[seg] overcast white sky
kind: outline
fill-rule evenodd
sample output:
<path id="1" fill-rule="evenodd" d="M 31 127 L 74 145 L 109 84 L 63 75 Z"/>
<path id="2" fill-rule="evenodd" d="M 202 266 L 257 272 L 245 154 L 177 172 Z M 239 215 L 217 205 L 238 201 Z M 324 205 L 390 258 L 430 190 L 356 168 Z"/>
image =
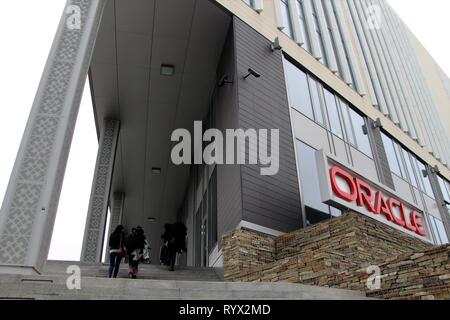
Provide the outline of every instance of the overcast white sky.
<path id="1" fill-rule="evenodd" d="M 0 201 L 3 198 L 21 138 L 53 37 L 66 0 L 24 0 L 18 1 L 0 0 L 0 37 L 2 44 L 0 52 L 0 185 Z M 94 166 L 96 158 L 97 143 L 90 95 L 85 94 L 80 108 L 80 112 L 66 174 L 53 236 L 49 259 L 79 260 Z M 450 42 L 445 39 L 450 31 L 450 1 L 438 0 L 388 0 L 445 71 L 450 76 Z"/>

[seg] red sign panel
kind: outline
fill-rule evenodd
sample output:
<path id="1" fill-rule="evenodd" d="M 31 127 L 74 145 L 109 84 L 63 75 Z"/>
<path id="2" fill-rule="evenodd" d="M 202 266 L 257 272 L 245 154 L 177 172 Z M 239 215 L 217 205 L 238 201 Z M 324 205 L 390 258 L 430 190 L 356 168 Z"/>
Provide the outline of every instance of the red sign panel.
<path id="1" fill-rule="evenodd" d="M 329 174 L 332 190 L 335 196 L 349 203 L 355 204 L 359 207 L 364 208 L 375 215 L 382 215 L 389 221 L 397 225 L 415 233 L 426 238 L 427 234 L 424 229 L 423 214 L 414 210 L 407 212 L 406 207 L 402 202 L 394 198 L 386 196 L 379 190 L 373 189 L 370 185 L 341 168 L 333 165 L 329 170 Z"/>

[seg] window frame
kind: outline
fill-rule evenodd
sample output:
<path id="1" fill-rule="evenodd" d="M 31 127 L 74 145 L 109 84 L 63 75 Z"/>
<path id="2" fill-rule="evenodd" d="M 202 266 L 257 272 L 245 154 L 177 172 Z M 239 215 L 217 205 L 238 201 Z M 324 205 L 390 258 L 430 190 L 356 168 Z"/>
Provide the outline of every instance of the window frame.
<path id="1" fill-rule="evenodd" d="M 340 216 L 343 214 L 343 210 L 320 201 L 320 205 L 326 207 L 328 211 L 321 211 L 320 208 L 315 207 L 308 205 L 306 199 L 304 189 L 304 184 L 302 178 L 304 170 L 300 167 L 308 162 L 304 160 L 305 158 L 304 153 L 302 152 L 305 147 L 312 150 L 313 154 L 318 150 L 300 139 L 296 138 L 295 141 L 295 151 L 297 155 L 296 164 L 297 168 L 300 192 L 301 196 L 301 201 L 302 209 L 304 213 L 306 224 L 308 221 L 308 207 L 310 211 L 311 210 L 323 213 L 323 214 L 328 216 L 327 221 Z M 315 225 L 313 223 L 309 225 Z M 307 201 L 310 202 L 310 199 Z"/>
<path id="2" fill-rule="evenodd" d="M 312 98 L 311 93 L 311 87 L 308 74 L 300 68 L 298 68 L 295 64 L 285 58 L 284 65 L 286 82 L 286 86 L 288 98 L 289 107 L 300 113 L 311 120 L 316 121 L 315 116 L 315 112 Z M 289 82 L 293 81 L 295 85 L 300 81 L 289 79 L 289 75 L 288 68 L 292 67 L 298 69 L 298 71 L 305 75 L 305 87 L 306 91 L 305 95 L 308 95 L 306 104 L 303 108 L 307 108 L 311 115 L 310 115 L 302 109 L 302 106 L 298 106 L 293 103 L 292 100 L 293 95 L 290 89 L 291 86 Z"/>
<path id="3" fill-rule="evenodd" d="M 440 175 L 437 175 L 439 187 L 442 193 L 444 200 L 447 204 L 448 205 L 450 205 L 450 183 L 444 178 Z"/>
<path id="4" fill-rule="evenodd" d="M 388 161 L 391 173 L 397 176 L 402 179 L 404 179 L 403 176 L 403 172 L 402 168 L 400 164 L 400 159 L 398 154 L 398 150 L 396 150 L 396 145 L 393 139 L 388 135 L 383 132 L 381 132 L 382 137 L 383 145 Z M 393 151 L 396 163 L 399 173 L 395 172 L 392 168 L 392 164 L 390 160 L 390 158 L 391 158 L 386 150 L 387 148 L 386 143 L 389 143 Z"/>
<path id="5" fill-rule="evenodd" d="M 368 126 L 368 121 L 367 116 L 363 115 L 358 111 L 350 105 L 349 106 L 349 112 L 350 118 L 354 132 L 357 146 L 357 150 L 364 154 L 371 159 L 374 159 L 374 153 L 373 148 L 370 137 L 369 137 L 368 133 L 365 133 L 363 128 Z M 361 118 L 363 124 L 362 124 L 360 129 L 367 140 L 368 147 L 370 150 L 370 154 L 367 153 L 364 149 L 362 143 L 358 137 L 360 136 L 356 133 L 357 128 L 355 126 L 355 121 L 353 115 L 353 114 Z"/>
<path id="6" fill-rule="evenodd" d="M 328 127 L 330 132 L 337 137 L 345 141 L 344 132 L 343 130 L 342 119 L 338 102 L 337 96 L 334 92 L 327 88 L 327 87 L 323 86 L 322 91 L 324 104 L 326 112 L 326 114 L 328 118 Z M 328 106 L 328 104 L 326 96 L 326 92 L 330 93 L 334 100 L 334 103 L 337 114 L 337 119 L 339 123 L 339 125 L 340 135 L 334 131 L 333 126 L 331 120 L 330 113 L 331 107 Z"/>

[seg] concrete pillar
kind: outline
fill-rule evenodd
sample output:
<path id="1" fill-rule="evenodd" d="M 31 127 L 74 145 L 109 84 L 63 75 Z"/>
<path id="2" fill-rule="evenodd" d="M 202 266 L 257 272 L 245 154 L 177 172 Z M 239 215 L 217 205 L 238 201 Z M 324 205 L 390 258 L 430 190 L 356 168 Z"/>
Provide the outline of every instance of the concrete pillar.
<path id="1" fill-rule="evenodd" d="M 64 175 L 80 103 L 93 50 L 106 0 L 68 0 L 64 10 L 36 95 L 19 149 L 0 214 L 0 272 L 7 273 L 33 274 L 41 272 L 47 259 L 55 219 Z"/>
<path id="2" fill-rule="evenodd" d="M 112 174 L 114 167 L 114 163 L 117 146 L 120 125 L 118 120 L 105 119 L 101 128 L 99 147 L 94 175 L 86 224 L 83 244 L 81 256 L 81 261 L 86 262 L 101 262 L 102 256 L 103 242 L 105 233 L 110 192 L 111 190 Z"/>
<path id="3" fill-rule="evenodd" d="M 123 209 L 125 197 L 125 193 L 117 192 L 119 193 L 114 193 L 113 198 L 111 202 L 111 214 L 109 228 L 109 233 L 111 234 L 114 229 L 115 229 L 117 225 L 122 224 L 123 218 Z"/>

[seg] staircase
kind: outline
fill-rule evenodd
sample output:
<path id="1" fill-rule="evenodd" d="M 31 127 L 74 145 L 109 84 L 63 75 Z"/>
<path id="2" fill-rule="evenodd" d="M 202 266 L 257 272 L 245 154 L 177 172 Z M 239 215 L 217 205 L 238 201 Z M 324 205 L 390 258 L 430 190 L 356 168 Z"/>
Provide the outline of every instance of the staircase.
<path id="1" fill-rule="evenodd" d="M 0 274 L 0 299 L 64 300 L 85 299 L 116 300 L 120 299 L 145 300 L 194 300 L 198 299 L 207 300 L 270 300 L 274 299 L 305 300 L 315 299 L 332 300 L 352 300 L 367 299 L 362 292 L 296 284 L 282 283 L 227 283 L 221 281 L 218 272 L 211 268 L 185 268 L 171 272 L 164 267 L 149 265 L 141 265 L 139 273 L 139 279 L 126 279 L 126 265 L 121 268 L 119 275 L 125 278 L 110 279 L 106 278 L 107 266 L 98 264 L 78 264 L 81 269 L 81 290 L 69 290 L 66 283 L 69 275 L 65 273 L 67 266 L 78 263 L 64 262 L 48 262 L 45 275 L 31 276 Z"/>
<path id="2" fill-rule="evenodd" d="M 181 267 L 176 267 L 174 272 L 169 271 L 167 266 L 154 265 L 141 263 L 139 266 L 138 279 L 158 280 L 203 281 L 209 281 L 213 282 L 222 281 L 224 278 L 219 274 L 224 273 L 214 268 Z M 105 278 L 108 274 L 108 265 L 104 264 L 89 264 L 77 262 L 55 261 L 47 261 L 45 274 L 58 275 L 66 275 L 67 267 L 71 265 L 78 265 L 81 270 L 81 275 L 85 277 L 92 277 Z M 126 263 L 122 263 L 118 274 L 118 278 L 128 278 L 128 266 Z"/>

